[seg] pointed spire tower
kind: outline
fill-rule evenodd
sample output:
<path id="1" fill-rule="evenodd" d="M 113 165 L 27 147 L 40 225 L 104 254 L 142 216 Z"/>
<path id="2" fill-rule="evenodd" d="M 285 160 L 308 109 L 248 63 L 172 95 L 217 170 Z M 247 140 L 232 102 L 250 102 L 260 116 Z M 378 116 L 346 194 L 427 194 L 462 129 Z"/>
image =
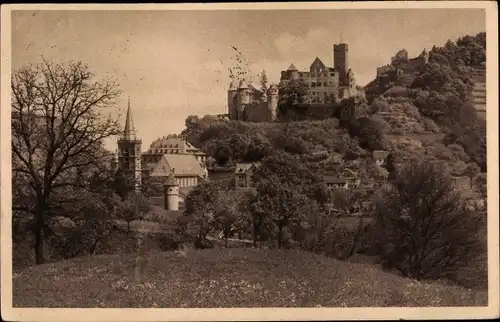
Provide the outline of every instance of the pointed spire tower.
<path id="1" fill-rule="evenodd" d="M 132 118 L 132 115 L 130 103 L 130 97 L 128 97 L 128 104 L 126 118 L 125 125 L 123 133 L 123 139 L 130 140 L 134 140 L 136 139 L 136 135 L 134 126 Z"/>
<path id="2" fill-rule="evenodd" d="M 142 155 L 141 148 L 142 141 L 136 137 L 135 129 L 133 124 L 130 100 L 129 96 L 125 124 L 122 136 L 118 140 L 118 169 L 125 174 L 134 185 L 136 191 L 140 191 L 142 173 L 141 158 Z"/>

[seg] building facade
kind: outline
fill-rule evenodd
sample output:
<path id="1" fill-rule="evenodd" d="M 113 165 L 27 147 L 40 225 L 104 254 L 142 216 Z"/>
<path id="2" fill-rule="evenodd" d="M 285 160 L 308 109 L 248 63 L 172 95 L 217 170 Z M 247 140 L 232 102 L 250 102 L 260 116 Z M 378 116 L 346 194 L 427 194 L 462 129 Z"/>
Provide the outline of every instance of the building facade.
<path id="1" fill-rule="evenodd" d="M 358 95 L 359 88 L 356 84 L 354 73 L 349 67 L 348 58 L 348 46 L 345 42 L 333 45 L 333 67 L 328 67 L 316 56 L 308 71 L 299 71 L 292 62 L 290 66 L 286 71 L 282 71 L 280 80 L 282 84 L 295 80 L 301 80 L 307 84 L 311 95 L 312 103 L 333 103 Z"/>
<path id="2" fill-rule="evenodd" d="M 260 165 L 260 163 L 237 163 L 235 169 L 234 173 L 235 175 L 235 186 L 237 189 L 240 188 L 248 188 L 252 187 L 253 181 L 253 175 L 255 171 Z"/>
<path id="3" fill-rule="evenodd" d="M 234 120 L 254 122 L 270 122 L 275 120 L 278 103 L 278 90 L 277 86 L 273 84 L 266 90 L 260 89 L 256 86 L 252 84 L 248 84 L 243 80 L 241 80 L 237 89 L 233 80 L 230 84 L 228 91 L 228 116 L 230 120 Z"/>
<path id="4" fill-rule="evenodd" d="M 187 155 L 193 155 L 200 163 L 204 165 L 207 159 L 207 155 L 198 149 L 181 137 L 169 135 L 165 137 L 159 138 L 152 142 L 147 152 L 142 154 L 142 158 L 143 162 L 147 163 L 151 163 L 158 162 L 164 154 Z"/>
<path id="5" fill-rule="evenodd" d="M 116 161 L 116 168 L 131 180 L 134 184 L 136 191 L 140 191 L 141 187 L 143 181 L 151 177 L 166 180 L 170 175 L 174 176 L 179 188 L 185 190 L 196 186 L 203 180 L 207 178 L 208 172 L 205 165 L 206 159 L 206 155 L 202 152 L 183 139 L 172 136 L 157 140 L 151 144 L 150 149 L 144 153 L 141 152 L 142 141 L 136 137 L 136 134 L 132 119 L 132 113 L 129 99 L 125 124 L 123 133 L 118 140 L 118 149 Z"/>

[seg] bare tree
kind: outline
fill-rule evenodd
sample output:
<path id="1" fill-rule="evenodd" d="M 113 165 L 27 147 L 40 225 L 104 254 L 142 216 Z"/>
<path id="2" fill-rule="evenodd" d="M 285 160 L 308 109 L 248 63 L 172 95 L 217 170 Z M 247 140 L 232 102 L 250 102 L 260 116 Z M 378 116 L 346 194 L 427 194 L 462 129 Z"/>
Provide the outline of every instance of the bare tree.
<path id="1" fill-rule="evenodd" d="M 87 186 L 86 174 L 94 168 L 103 163 L 106 156 L 102 148 L 103 139 L 117 134 L 119 129 L 117 120 L 105 111 L 114 106 L 120 93 L 117 84 L 111 80 L 93 81 L 93 75 L 86 66 L 80 62 L 73 62 L 63 66 L 43 60 L 42 64 L 26 66 L 14 72 L 11 85 L 12 97 L 12 133 L 13 173 L 22 177 L 29 194 L 33 197 L 31 202 L 14 202 L 12 211 L 21 211 L 31 218 L 31 229 L 35 237 L 34 248 L 37 265 L 44 262 L 44 233 L 49 228 L 47 222 L 53 210 L 65 204 L 78 202 L 79 197 L 78 190 Z"/>
<path id="2" fill-rule="evenodd" d="M 387 268 L 394 268 L 400 271 L 403 276 L 411 277 L 416 279 L 444 277 L 452 277 L 462 267 L 466 265 L 478 255 L 480 245 L 477 235 L 481 227 L 481 221 L 472 213 L 464 212 L 459 194 L 455 192 L 449 178 L 445 176 L 440 168 L 432 164 L 422 164 L 416 163 L 408 165 L 397 173 L 391 184 L 381 195 L 375 206 L 375 236 L 378 253 Z"/>

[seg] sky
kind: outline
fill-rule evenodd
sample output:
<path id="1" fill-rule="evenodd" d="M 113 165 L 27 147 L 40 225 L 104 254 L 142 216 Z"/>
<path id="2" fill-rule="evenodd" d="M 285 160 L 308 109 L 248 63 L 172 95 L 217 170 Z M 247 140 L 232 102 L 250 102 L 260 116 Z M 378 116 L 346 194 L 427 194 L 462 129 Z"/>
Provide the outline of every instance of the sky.
<path id="1" fill-rule="evenodd" d="M 90 67 L 97 79 L 110 76 L 117 80 L 123 93 L 117 105 L 123 116 L 130 95 L 134 124 L 138 135 L 143 141 L 144 151 L 155 138 L 182 132 L 187 115 L 227 114 L 227 89 L 230 81 L 228 69 L 236 66 L 234 46 L 240 51 L 248 63 L 254 83 L 258 83 L 258 73 L 264 68 L 271 83 L 279 82 L 280 72 L 293 63 L 300 70 L 307 70 L 317 56 L 328 66 L 333 66 L 333 44 L 343 41 L 349 45 L 349 66 L 354 71 L 358 84 L 365 85 L 375 77 L 377 67 L 387 64 L 398 50 L 405 48 L 411 57 L 416 56 L 425 48 L 429 49 L 434 45 L 442 45 L 448 40 L 485 31 L 485 15 L 483 9 L 445 9 L 308 10 L 263 10 L 241 11 L 232 10 L 188 11 L 171 10 L 165 11 L 68 11 L 12 11 L 12 65 L 13 71 L 28 63 L 40 63 L 41 57 L 56 62 L 82 61 Z M 105 142 L 108 149 L 115 151 L 116 143 L 114 138 Z"/>

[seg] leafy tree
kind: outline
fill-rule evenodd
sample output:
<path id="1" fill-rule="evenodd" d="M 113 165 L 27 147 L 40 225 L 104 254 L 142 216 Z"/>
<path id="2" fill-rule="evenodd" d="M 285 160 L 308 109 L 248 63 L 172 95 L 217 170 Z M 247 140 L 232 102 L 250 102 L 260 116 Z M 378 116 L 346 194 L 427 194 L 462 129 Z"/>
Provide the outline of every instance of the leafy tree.
<path id="1" fill-rule="evenodd" d="M 428 163 L 411 163 L 398 172 L 390 187 L 381 193 L 375 207 L 375 214 L 376 244 L 379 256 L 387 268 L 396 268 L 404 276 L 411 277 L 418 280 L 426 278 L 453 277 L 461 267 L 474 259 L 479 246 L 476 235 L 479 231 L 480 225 L 472 213 L 464 213 L 460 197 L 454 190 L 450 180 L 445 176 L 440 168 Z"/>
<path id="2" fill-rule="evenodd" d="M 301 216 L 303 208 L 307 202 L 307 198 L 293 187 L 271 179 L 269 180 L 261 180 L 257 186 L 257 193 L 255 198 L 252 202 L 252 208 L 254 212 L 260 214 L 267 213 L 267 219 L 276 225 L 277 233 L 277 244 L 278 248 L 282 248 L 283 244 L 283 230 L 290 225 L 300 225 L 303 219 Z"/>
<path id="3" fill-rule="evenodd" d="M 219 194 L 223 191 L 227 191 L 228 187 L 222 182 L 208 181 L 202 183 L 197 186 L 189 193 L 185 199 L 186 213 L 195 215 L 197 219 L 198 231 L 198 237 L 201 239 L 206 239 L 206 236 L 212 226 L 216 210 L 219 200 Z"/>
<path id="4" fill-rule="evenodd" d="M 226 165 L 231 158 L 232 154 L 232 151 L 230 147 L 225 143 L 224 143 L 220 145 L 215 153 L 215 158 L 218 164 L 221 165 Z"/>
<path id="5" fill-rule="evenodd" d="M 116 83 L 111 80 L 93 81 L 93 75 L 85 65 L 79 62 L 66 65 L 53 64 L 44 60 L 42 64 L 25 66 L 13 73 L 11 86 L 12 96 L 12 121 L 11 125 L 12 135 L 13 172 L 23 174 L 33 197 L 32 204 L 13 204 L 14 209 L 21 210 L 31 218 L 33 233 L 35 237 L 34 248 L 37 265 L 44 263 L 44 232 L 53 209 L 63 204 L 74 204 L 79 202 L 79 193 L 57 193 L 61 190 L 67 192 L 71 189 L 83 189 L 88 182 L 83 177 L 104 162 L 106 156 L 102 148 L 103 139 L 119 133 L 118 121 L 105 113 L 108 109 L 115 106 L 119 93 Z"/>
<path id="6" fill-rule="evenodd" d="M 150 209 L 150 205 L 148 199 L 144 195 L 140 194 L 133 194 L 125 201 L 121 211 L 117 214 L 117 218 L 124 220 L 127 224 L 127 233 L 131 232 L 130 231 L 130 225 L 132 221 L 143 220 L 145 215 Z"/>
<path id="7" fill-rule="evenodd" d="M 260 75 L 260 80 L 261 90 L 266 93 L 268 88 L 268 81 L 267 74 L 265 70 L 263 70 Z"/>
<path id="8" fill-rule="evenodd" d="M 285 83 L 279 83 L 279 94 L 278 109 L 282 117 L 287 114 L 289 110 L 293 110 L 294 106 L 298 104 L 308 103 L 310 99 L 309 94 L 309 87 L 304 81 L 299 79 L 300 80 L 291 80 Z"/>
<path id="9" fill-rule="evenodd" d="M 292 226 L 298 226 L 303 220 L 303 214 L 302 209 L 307 204 L 310 199 L 317 198 L 318 194 L 317 189 L 313 189 L 320 181 L 319 177 L 314 173 L 297 157 L 283 153 L 276 153 L 263 159 L 261 165 L 254 174 L 254 182 L 257 189 L 250 200 L 250 208 L 253 218 L 254 228 L 262 226 L 267 222 L 273 223 L 277 231 L 277 239 L 278 247 L 283 247 L 283 230 Z M 254 229 L 254 241 L 258 232 Z"/>

